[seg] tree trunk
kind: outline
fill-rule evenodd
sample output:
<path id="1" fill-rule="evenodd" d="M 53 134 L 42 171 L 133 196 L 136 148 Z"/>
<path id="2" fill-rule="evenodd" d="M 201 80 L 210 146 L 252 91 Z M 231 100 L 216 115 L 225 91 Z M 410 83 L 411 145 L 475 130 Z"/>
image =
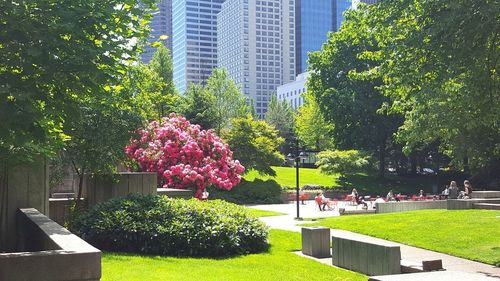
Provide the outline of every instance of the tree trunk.
<path id="1" fill-rule="evenodd" d="M 470 174 L 469 160 L 467 156 L 466 155 L 463 159 L 464 174 L 467 176 L 471 175 Z"/>
<path id="2" fill-rule="evenodd" d="M 417 153 L 416 151 L 412 151 L 410 155 L 410 174 L 415 176 L 417 172 Z"/>
<path id="3" fill-rule="evenodd" d="M 384 178 L 385 172 L 385 158 L 386 142 L 386 138 L 384 138 L 379 148 L 379 162 L 378 177 L 380 178 Z"/>
<path id="4" fill-rule="evenodd" d="M 0 252 L 4 250 L 4 247 L 7 243 L 7 235 L 8 234 L 4 233 L 7 228 L 8 219 L 7 216 L 8 197 L 7 174 L 7 164 L 5 165 L 0 164 Z"/>

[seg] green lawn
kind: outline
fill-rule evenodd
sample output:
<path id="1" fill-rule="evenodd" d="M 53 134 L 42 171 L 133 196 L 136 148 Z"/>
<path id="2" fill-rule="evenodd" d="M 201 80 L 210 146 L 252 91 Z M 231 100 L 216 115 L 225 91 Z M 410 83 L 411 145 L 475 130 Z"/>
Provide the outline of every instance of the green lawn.
<path id="1" fill-rule="evenodd" d="M 391 188 L 395 192 L 399 192 L 410 195 L 417 194 L 421 188 L 428 193 L 432 192 L 432 186 L 436 184 L 436 178 L 425 176 L 407 177 L 403 177 L 392 175 L 387 175 L 382 180 L 375 175 L 361 173 L 356 175 L 348 176 L 346 181 L 343 182 L 337 179 L 338 175 L 327 175 L 320 173 L 319 169 L 304 168 L 300 168 L 300 186 L 308 184 L 313 184 L 337 188 L 342 188 L 346 190 L 350 190 L 355 186 L 360 194 L 373 195 L 386 195 Z M 277 174 L 275 178 L 268 176 L 260 176 L 256 171 L 251 171 L 245 176 L 245 180 L 252 181 L 256 178 L 266 180 L 271 178 L 275 180 L 284 187 L 296 187 L 296 172 L 295 168 L 289 167 L 273 167 Z M 445 186 L 443 181 L 439 186 Z"/>
<path id="2" fill-rule="evenodd" d="M 462 210 L 458 211 L 438 210 L 423 210 L 410 212 L 371 215 L 347 216 L 319 219 L 315 225 L 320 225 L 332 228 L 343 229 L 406 244 L 483 262 L 500 266 L 500 211 L 478 210 Z"/>
<path id="3" fill-rule="evenodd" d="M 275 178 L 268 176 L 263 176 L 259 175 L 256 171 L 251 171 L 243 177 L 248 181 L 252 181 L 256 178 L 266 180 L 271 178 L 277 181 L 280 185 L 284 186 L 295 187 L 296 185 L 296 169 L 291 167 L 273 167 L 277 174 Z M 300 186 L 307 184 L 314 184 L 324 186 L 338 186 L 336 179 L 336 176 L 331 176 L 322 174 L 318 169 L 304 168 L 300 168 Z"/>
<path id="4" fill-rule="evenodd" d="M 102 259 L 103 281 L 116 280 L 194 280 L 198 281 L 209 280 L 223 281 L 228 280 L 234 281 L 243 280 L 257 280 L 261 281 L 270 280 L 306 280 L 310 281 L 319 280 L 367 280 L 366 276 L 359 274 L 325 265 L 309 259 L 301 257 L 291 252 L 300 249 L 300 233 L 277 230 L 271 230 L 270 239 L 271 249 L 268 253 L 258 254 L 222 259 L 184 258 L 144 256 L 110 253 L 104 253 Z"/>

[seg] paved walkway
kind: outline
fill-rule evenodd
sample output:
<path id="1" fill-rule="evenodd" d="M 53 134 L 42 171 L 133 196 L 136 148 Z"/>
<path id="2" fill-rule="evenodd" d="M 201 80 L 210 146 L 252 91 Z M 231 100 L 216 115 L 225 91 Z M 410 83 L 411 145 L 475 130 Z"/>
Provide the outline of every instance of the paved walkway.
<path id="1" fill-rule="evenodd" d="M 423 260 L 436 259 L 441 259 L 443 263 L 443 267 L 448 271 L 464 272 L 480 274 L 485 277 L 494 278 L 500 280 L 500 268 L 490 265 L 440 253 L 377 238 L 343 230 L 332 229 L 331 234 L 347 236 L 364 240 L 370 240 L 374 242 L 378 242 L 382 241 L 400 246 L 401 250 L 401 257 L 405 260 L 419 262 Z M 312 221 L 306 219 L 308 218 L 340 216 L 337 211 L 320 211 L 314 201 L 309 201 L 304 205 L 300 205 L 300 214 L 305 220 L 301 221 L 295 220 L 296 214 L 296 204 L 290 204 L 261 205 L 249 206 L 258 209 L 286 213 L 286 215 L 260 218 L 270 227 L 274 228 L 300 232 L 301 228 L 299 224 L 307 223 Z M 331 257 L 324 259 L 316 259 L 320 262 L 331 265 Z M 354 209 L 357 207 L 346 205 L 343 205 L 347 210 Z"/>

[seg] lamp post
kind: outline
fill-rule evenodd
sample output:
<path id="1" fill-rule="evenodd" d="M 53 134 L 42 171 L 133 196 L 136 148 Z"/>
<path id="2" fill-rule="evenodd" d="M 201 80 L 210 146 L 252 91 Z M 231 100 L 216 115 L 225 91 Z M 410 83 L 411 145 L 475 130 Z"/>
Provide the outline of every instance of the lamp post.
<path id="1" fill-rule="evenodd" d="M 294 155 L 290 153 L 286 156 L 290 159 L 294 158 L 296 170 L 296 220 L 303 220 L 300 216 L 300 196 L 299 191 L 300 181 L 300 175 L 299 171 L 300 165 L 300 161 L 301 159 L 305 159 L 308 155 L 304 152 L 300 152 L 299 146 L 299 142 L 298 138 L 295 138 L 295 158 Z"/>

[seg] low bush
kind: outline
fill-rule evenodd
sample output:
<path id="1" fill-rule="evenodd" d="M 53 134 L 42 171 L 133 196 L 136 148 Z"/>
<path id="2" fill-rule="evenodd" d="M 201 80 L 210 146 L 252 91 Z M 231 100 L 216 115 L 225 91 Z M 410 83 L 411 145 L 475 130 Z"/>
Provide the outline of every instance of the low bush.
<path id="1" fill-rule="evenodd" d="M 135 194 L 126 197 L 116 198 L 97 205 L 77 217 L 72 225 L 72 231 L 99 249 L 108 251 L 142 253 L 147 254 L 181 256 L 210 257 L 228 256 L 241 254 L 254 253 L 265 251 L 268 247 L 267 240 L 268 231 L 264 224 L 247 212 L 243 207 L 219 200 L 207 201 L 176 199 L 153 195 L 146 196 Z"/>
<path id="2" fill-rule="evenodd" d="M 250 181 L 243 180 L 231 190 L 227 191 L 213 188 L 209 189 L 210 195 L 210 199 L 220 199 L 239 204 L 265 204 L 282 203 L 281 194 L 281 186 L 275 181 L 270 179 L 265 181 L 257 179 Z"/>

